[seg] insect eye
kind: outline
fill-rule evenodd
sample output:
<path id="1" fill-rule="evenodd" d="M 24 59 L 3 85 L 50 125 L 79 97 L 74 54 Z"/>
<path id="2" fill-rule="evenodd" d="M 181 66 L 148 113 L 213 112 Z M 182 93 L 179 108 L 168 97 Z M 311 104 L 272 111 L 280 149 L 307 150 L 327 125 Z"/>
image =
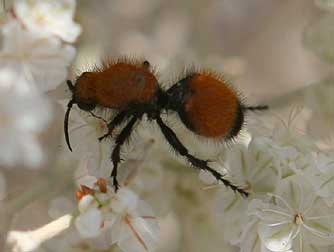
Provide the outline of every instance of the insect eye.
<path id="1" fill-rule="evenodd" d="M 83 72 L 80 77 L 88 77 L 90 73 L 91 74 L 90 72 L 89 72 Z"/>
<path id="2" fill-rule="evenodd" d="M 78 77 L 77 81 L 81 82 L 84 81 L 89 80 L 91 79 L 93 75 L 92 72 L 84 72 Z"/>
<path id="3" fill-rule="evenodd" d="M 79 103 L 81 102 L 77 103 L 78 107 L 83 110 L 85 111 L 89 111 L 93 110 L 96 106 L 96 104 L 92 103 Z"/>
<path id="4" fill-rule="evenodd" d="M 142 64 L 143 67 L 147 69 L 150 69 L 151 66 L 149 61 L 145 60 Z"/>

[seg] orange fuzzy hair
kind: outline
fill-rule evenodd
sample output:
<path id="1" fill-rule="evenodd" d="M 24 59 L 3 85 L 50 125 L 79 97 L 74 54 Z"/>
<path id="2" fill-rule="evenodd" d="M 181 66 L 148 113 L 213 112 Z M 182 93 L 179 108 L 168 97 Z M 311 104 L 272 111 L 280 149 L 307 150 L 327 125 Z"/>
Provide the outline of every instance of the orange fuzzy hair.
<path id="1" fill-rule="evenodd" d="M 192 76 L 187 79 L 187 85 L 191 94 L 185 101 L 185 111 L 189 122 L 194 131 L 195 132 L 200 135 L 211 138 L 219 138 L 228 136 L 234 130 L 238 114 L 238 110 L 241 103 L 239 99 L 238 94 L 228 83 L 223 77 L 209 71 L 202 71 L 189 76 Z"/>
<path id="2" fill-rule="evenodd" d="M 124 107 L 131 102 L 142 103 L 149 102 L 154 97 L 158 87 L 158 83 L 156 78 L 151 70 L 148 62 L 146 64 L 137 60 L 132 60 L 125 58 L 123 58 L 116 61 L 107 61 L 103 62 L 102 66 L 98 68 L 95 68 L 93 72 L 82 74 L 77 81 L 77 96 L 84 101 L 91 101 L 103 107 L 107 107 L 117 109 Z"/>

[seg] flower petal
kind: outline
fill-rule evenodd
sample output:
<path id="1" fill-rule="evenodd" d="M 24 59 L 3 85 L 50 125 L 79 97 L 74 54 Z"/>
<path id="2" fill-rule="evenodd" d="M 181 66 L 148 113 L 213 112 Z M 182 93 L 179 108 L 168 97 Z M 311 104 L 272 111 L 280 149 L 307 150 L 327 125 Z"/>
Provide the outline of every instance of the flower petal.
<path id="1" fill-rule="evenodd" d="M 292 224 L 286 224 L 278 226 L 270 227 L 265 223 L 260 222 L 258 226 L 258 233 L 261 240 L 264 246 L 268 249 L 273 252 L 284 252 L 292 248 L 293 237 L 295 229 L 292 226 Z"/>
<path id="2" fill-rule="evenodd" d="M 85 212 L 79 215 L 75 220 L 75 224 L 76 228 L 80 234 L 83 238 L 90 238 L 97 237 L 99 234 L 101 229 L 102 219 L 102 215 L 100 211 L 96 208 L 90 208 Z"/>

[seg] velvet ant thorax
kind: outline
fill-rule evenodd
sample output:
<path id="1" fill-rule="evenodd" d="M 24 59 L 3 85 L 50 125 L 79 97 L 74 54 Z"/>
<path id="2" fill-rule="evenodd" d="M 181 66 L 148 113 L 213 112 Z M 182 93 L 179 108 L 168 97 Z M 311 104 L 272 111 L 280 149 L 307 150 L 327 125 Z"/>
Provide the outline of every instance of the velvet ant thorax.
<path id="1" fill-rule="evenodd" d="M 188 128 L 196 134 L 202 136 L 212 139 L 221 141 L 231 139 L 238 134 L 243 125 L 244 119 L 244 114 L 242 108 L 241 95 L 229 83 L 222 75 L 209 70 L 193 70 L 186 72 L 181 80 L 175 85 L 167 91 L 172 98 L 172 103 L 177 104 L 177 110 L 182 121 Z"/>
<path id="2" fill-rule="evenodd" d="M 108 60 L 104 61 L 101 67 L 97 67 L 91 72 L 85 72 L 79 76 L 76 81 L 74 93 L 74 99 L 80 107 L 81 104 L 88 104 L 88 106 L 93 104 L 108 108 L 119 109 L 126 107 L 129 103 L 143 103 L 150 102 L 154 97 L 158 88 L 158 82 L 152 70 L 148 61 L 133 60 L 127 58 L 123 58 L 116 61 Z"/>

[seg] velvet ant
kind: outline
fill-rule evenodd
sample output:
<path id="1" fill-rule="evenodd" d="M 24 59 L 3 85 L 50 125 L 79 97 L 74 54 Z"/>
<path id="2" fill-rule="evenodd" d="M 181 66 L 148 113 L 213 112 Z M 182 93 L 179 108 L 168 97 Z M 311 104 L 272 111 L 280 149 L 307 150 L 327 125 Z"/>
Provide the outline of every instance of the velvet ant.
<path id="1" fill-rule="evenodd" d="M 243 125 L 245 110 L 265 110 L 268 106 L 244 106 L 237 92 L 221 77 L 209 71 L 196 71 L 190 72 L 183 78 L 166 90 L 162 88 L 154 74 L 148 61 L 121 59 L 117 61 L 105 63 L 98 69 L 91 72 L 84 72 L 77 79 L 74 86 L 70 80 L 66 82 L 72 93 L 72 98 L 69 102 L 64 121 L 64 127 L 65 137 L 68 147 L 72 151 L 69 139 L 68 128 L 68 122 L 71 108 L 75 103 L 82 110 L 92 112 L 97 107 L 116 109 L 118 113 L 108 124 L 108 133 L 100 137 L 100 141 L 106 137 L 111 136 L 114 128 L 127 121 L 127 124 L 115 138 L 115 146 L 111 154 L 113 169 L 111 175 L 116 192 L 119 186 L 117 179 L 118 166 L 121 160 L 120 155 L 122 145 L 128 140 L 137 122 L 141 120 L 145 114 L 150 121 L 156 122 L 169 145 L 180 155 L 186 158 L 193 167 L 209 172 L 226 186 L 246 197 L 248 196 L 248 192 L 232 183 L 221 174 L 209 166 L 207 160 L 202 160 L 190 154 L 187 148 L 183 145 L 174 132 L 161 118 L 161 112 L 170 111 L 176 112 L 184 125 L 195 134 L 218 141 L 228 141 L 237 136 Z"/>

